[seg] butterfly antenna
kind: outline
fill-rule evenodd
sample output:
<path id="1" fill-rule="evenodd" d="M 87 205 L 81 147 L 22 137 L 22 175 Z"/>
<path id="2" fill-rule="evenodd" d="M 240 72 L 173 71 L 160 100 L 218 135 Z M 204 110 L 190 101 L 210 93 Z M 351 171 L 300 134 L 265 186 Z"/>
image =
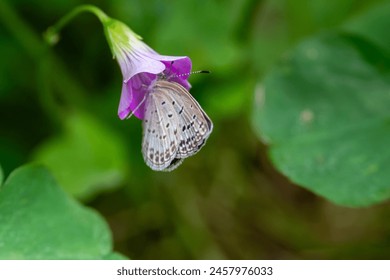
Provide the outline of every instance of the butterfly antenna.
<path id="1" fill-rule="evenodd" d="M 192 74 L 207 73 L 207 74 L 212 72 L 208 71 L 209 70 L 199 70 L 197 71 L 193 71 L 188 73 L 184 73 L 177 75 L 172 76 L 175 77 L 179 77 L 188 76 Z"/>
<path id="2" fill-rule="evenodd" d="M 146 99 L 146 93 L 140 103 L 136 106 L 137 107 L 133 110 L 132 111 L 126 118 L 126 119 L 130 119 L 134 114 L 134 112 L 136 112 L 142 105 L 145 101 Z"/>

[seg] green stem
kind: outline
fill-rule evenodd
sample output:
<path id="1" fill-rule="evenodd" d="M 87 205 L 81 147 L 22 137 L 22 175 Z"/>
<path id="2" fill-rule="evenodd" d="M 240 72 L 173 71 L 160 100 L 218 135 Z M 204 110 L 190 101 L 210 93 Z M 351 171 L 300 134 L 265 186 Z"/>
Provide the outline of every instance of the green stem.
<path id="1" fill-rule="evenodd" d="M 81 13 L 85 12 L 89 12 L 92 13 L 97 16 L 101 23 L 105 24 L 104 23 L 110 20 L 110 19 L 102 10 L 95 6 L 91 5 L 82 5 L 77 7 L 63 17 L 56 23 L 52 26 L 48 28 L 44 35 L 45 38 L 48 43 L 52 45 L 56 44 L 58 41 L 59 37 L 58 35 L 61 29 L 69 23 L 73 18 Z"/>

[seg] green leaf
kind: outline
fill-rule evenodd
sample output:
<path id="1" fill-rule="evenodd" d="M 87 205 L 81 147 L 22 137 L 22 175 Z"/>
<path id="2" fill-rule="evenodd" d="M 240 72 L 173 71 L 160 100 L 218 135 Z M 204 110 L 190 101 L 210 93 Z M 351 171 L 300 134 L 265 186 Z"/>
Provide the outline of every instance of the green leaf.
<path id="1" fill-rule="evenodd" d="M 42 144 L 37 150 L 34 157 L 36 161 L 45 165 L 50 169 L 58 180 L 61 186 L 68 192 L 79 198 L 87 199 L 100 191 L 117 187 L 123 179 L 127 170 L 126 151 L 120 137 L 116 135 L 109 129 L 92 117 L 85 114 L 71 114 L 66 121 L 65 130 L 63 134 Z"/>
<path id="2" fill-rule="evenodd" d="M 389 73 L 390 63 L 377 47 L 369 42 L 335 34 L 328 34 L 313 38 L 302 43 L 292 52 L 288 58 L 274 69 L 257 89 L 254 116 L 254 125 L 260 137 L 270 146 L 269 153 L 272 160 L 278 169 L 294 182 L 338 204 L 349 206 L 365 206 L 380 202 L 390 197 L 390 151 L 388 147 L 390 140 L 390 78 Z"/>
<path id="3" fill-rule="evenodd" d="M 27 165 L 12 172 L 0 190 L 0 259 L 103 259 L 111 255 L 111 259 L 119 256 L 112 253 L 112 239 L 108 226 L 96 212 L 81 205 L 70 197 L 58 186 L 50 173 L 44 167 L 33 165 Z"/>

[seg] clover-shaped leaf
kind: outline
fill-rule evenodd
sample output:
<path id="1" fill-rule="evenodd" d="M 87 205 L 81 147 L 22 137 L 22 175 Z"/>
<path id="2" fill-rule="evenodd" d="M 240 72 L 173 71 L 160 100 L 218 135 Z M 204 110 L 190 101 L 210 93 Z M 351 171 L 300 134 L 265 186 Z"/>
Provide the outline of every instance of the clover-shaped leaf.
<path id="1" fill-rule="evenodd" d="M 293 50 L 291 54 L 268 75 L 257 90 L 254 117 L 254 124 L 259 136 L 270 146 L 269 155 L 278 169 L 294 182 L 338 204 L 349 206 L 366 206 L 390 198 L 390 151 L 388 147 L 390 142 L 390 64 L 388 56 L 375 44 L 358 36 L 344 35 L 333 33 L 315 37 L 302 43 Z"/>
<path id="2" fill-rule="evenodd" d="M 124 257 L 112 251 L 112 238 L 108 226 L 97 212 L 85 207 L 67 195 L 56 183 L 53 177 L 45 168 L 35 165 L 28 165 L 14 171 L 0 188 L 0 259 L 118 259 Z"/>

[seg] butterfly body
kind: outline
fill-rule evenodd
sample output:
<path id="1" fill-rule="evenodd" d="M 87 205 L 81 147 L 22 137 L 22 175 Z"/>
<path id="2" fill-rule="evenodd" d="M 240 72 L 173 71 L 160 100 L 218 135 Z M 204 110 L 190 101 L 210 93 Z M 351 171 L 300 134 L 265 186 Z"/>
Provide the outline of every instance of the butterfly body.
<path id="1" fill-rule="evenodd" d="M 203 147 L 213 128 L 213 125 L 210 119 L 197 102 L 185 88 L 177 83 L 164 80 L 158 80 L 151 91 L 146 98 L 145 115 L 143 122 L 143 132 L 142 151 L 144 159 L 147 165 L 154 170 L 161 171 L 170 171 L 174 169 L 186 158 L 193 155 Z"/>

